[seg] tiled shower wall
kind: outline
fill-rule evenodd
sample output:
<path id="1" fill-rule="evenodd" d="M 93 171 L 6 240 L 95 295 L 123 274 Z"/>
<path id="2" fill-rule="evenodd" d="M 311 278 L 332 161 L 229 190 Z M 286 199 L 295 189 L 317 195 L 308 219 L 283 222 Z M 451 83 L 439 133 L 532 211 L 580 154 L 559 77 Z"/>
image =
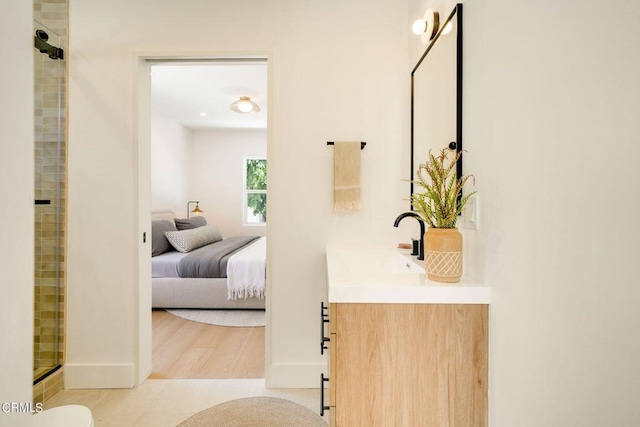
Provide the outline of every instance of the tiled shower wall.
<path id="1" fill-rule="evenodd" d="M 56 61 L 34 49 L 35 81 L 35 145 L 35 199 L 51 200 L 51 204 L 35 205 L 35 262 L 34 277 L 35 293 L 34 346 L 34 378 L 59 363 L 63 365 L 65 344 L 65 260 L 66 220 L 66 61 Z M 68 21 L 67 0 L 34 0 L 34 19 L 56 33 L 60 39 L 51 34 L 49 42 L 66 50 Z M 58 108 L 58 91 L 61 91 L 61 109 Z M 56 348 L 58 352 L 56 361 Z"/>

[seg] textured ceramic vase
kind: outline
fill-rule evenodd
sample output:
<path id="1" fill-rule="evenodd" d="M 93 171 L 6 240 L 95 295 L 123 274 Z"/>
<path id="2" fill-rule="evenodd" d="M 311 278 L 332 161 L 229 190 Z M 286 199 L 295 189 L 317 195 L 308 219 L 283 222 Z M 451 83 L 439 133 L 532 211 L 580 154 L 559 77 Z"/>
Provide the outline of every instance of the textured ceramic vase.
<path id="1" fill-rule="evenodd" d="M 428 228 L 424 236 L 425 268 L 429 279 L 437 282 L 452 283 L 459 282 L 462 275 L 462 236 L 457 228 L 446 229 L 434 228 Z"/>

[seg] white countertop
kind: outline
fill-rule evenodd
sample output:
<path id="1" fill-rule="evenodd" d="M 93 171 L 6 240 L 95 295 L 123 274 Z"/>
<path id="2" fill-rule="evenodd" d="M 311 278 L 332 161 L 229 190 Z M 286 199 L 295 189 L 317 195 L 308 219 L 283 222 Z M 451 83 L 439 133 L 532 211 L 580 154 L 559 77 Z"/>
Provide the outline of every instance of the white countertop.
<path id="1" fill-rule="evenodd" d="M 380 245 L 366 245 L 339 243 L 327 244 L 327 258 L 329 297 L 329 303 L 425 303 L 448 304 L 489 304 L 491 292 L 490 288 L 463 276 L 459 283 L 448 284 L 431 281 L 426 277 L 423 261 L 419 261 L 407 251 Z"/>

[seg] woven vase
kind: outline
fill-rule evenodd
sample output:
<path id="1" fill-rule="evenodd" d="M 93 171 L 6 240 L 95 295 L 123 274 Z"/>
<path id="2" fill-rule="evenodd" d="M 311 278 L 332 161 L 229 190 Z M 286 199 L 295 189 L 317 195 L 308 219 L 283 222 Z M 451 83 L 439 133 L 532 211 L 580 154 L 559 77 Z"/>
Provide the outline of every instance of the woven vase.
<path id="1" fill-rule="evenodd" d="M 437 282 L 452 283 L 459 282 L 462 275 L 462 236 L 457 228 L 443 229 L 445 228 L 428 228 L 424 236 L 425 268 L 429 279 Z"/>

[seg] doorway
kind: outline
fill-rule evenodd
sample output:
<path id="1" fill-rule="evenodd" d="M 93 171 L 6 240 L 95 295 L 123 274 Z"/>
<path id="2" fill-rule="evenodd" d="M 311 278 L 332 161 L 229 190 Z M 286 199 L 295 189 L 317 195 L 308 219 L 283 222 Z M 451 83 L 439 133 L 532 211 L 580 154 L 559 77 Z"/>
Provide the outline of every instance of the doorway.
<path id="1" fill-rule="evenodd" d="M 141 229 L 145 229 L 144 219 L 150 212 L 173 211 L 177 218 L 189 218 L 194 200 L 208 224 L 216 226 L 224 237 L 243 235 L 267 236 L 266 210 L 268 193 L 264 174 L 264 187 L 252 188 L 253 179 L 248 179 L 247 171 L 255 171 L 267 163 L 268 66 L 266 58 L 236 59 L 145 59 L 145 68 L 149 70 L 149 96 L 139 104 L 141 115 L 148 114 L 148 131 L 142 131 L 146 120 L 140 120 L 140 136 L 147 134 L 149 144 L 146 156 L 142 138 L 139 163 L 148 162 L 148 166 L 140 166 L 138 207 L 141 220 Z M 144 360 L 147 354 L 152 361 L 149 367 L 151 378 L 264 378 L 266 338 L 266 327 L 242 327 L 211 325 L 178 317 L 161 309 L 155 309 L 147 333 L 144 323 L 140 321 L 140 382 L 145 378 Z M 258 105 L 259 112 L 244 112 L 232 104 L 247 98 Z M 140 268 L 141 290 L 150 279 L 143 276 L 147 268 Z M 145 352 L 145 334 L 150 343 L 151 351 Z M 147 263 L 141 250 L 140 266 Z M 140 308 L 141 321 L 144 315 L 142 302 Z"/>

